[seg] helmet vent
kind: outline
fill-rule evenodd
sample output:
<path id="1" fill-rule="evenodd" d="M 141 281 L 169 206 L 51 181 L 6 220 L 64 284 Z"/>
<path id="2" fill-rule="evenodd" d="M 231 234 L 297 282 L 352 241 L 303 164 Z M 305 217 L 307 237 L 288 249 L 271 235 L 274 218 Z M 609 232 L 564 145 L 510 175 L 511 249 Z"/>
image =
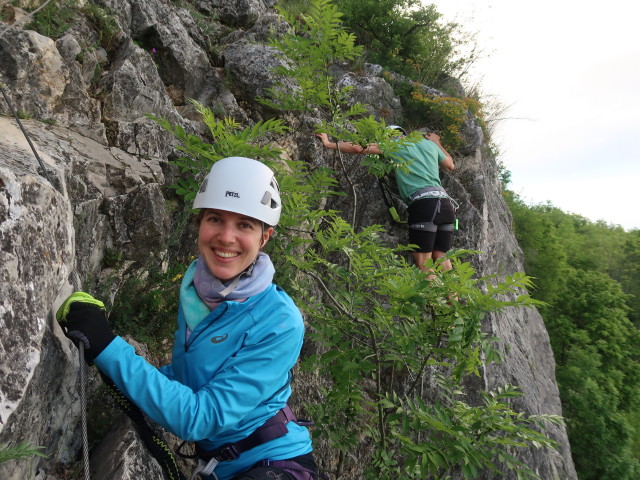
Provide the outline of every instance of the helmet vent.
<path id="1" fill-rule="evenodd" d="M 273 201 L 271 197 L 271 193 L 267 191 L 264 195 L 261 201 L 262 204 L 267 205 L 270 203 L 273 204 Z"/>

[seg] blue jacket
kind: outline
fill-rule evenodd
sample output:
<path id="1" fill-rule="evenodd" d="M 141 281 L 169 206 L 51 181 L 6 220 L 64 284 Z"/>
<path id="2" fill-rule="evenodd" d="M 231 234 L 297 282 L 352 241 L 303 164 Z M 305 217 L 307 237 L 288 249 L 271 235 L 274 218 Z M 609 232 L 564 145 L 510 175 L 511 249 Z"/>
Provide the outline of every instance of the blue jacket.
<path id="1" fill-rule="evenodd" d="M 288 295 L 273 283 L 266 290 L 242 302 L 227 301 L 208 313 L 187 339 L 187 328 L 183 309 L 185 304 L 193 304 L 193 298 L 185 299 L 185 288 L 182 288 L 172 363 L 158 370 L 135 353 L 133 347 L 117 336 L 95 360 L 95 364 L 137 405 L 152 419 L 184 440 L 195 441 L 204 449 L 213 449 L 245 438 L 283 407 L 291 394 L 290 373 L 298 358 L 303 341 L 304 325 L 300 312 Z M 263 459 L 285 459 L 308 453 L 312 450 L 310 437 L 306 428 L 290 422 L 287 426 L 290 433 L 245 452 L 236 460 L 221 462 L 215 472 L 221 480 L 229 479 Z M 183 283 L 192 281 L 195 261 L 185 275 Z"/>

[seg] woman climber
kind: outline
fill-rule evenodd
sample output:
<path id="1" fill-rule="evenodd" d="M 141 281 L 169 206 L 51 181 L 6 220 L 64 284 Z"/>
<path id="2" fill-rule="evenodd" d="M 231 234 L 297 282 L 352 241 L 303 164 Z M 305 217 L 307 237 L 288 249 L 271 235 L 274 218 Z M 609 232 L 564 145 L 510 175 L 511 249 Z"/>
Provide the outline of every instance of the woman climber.
<path id="1" fill-rule="evenodd" d="M 197 210 L 199 257 L 188 267 L 180 288 L 180 299 L 172 362 L 158 369 L 136 354 L 130 345 L 112 332 L 107 321 L 102 303 L 81 291 L 71 295 L 60 308 L 57 315 L 67 332 L 78 332 L 88 340 L 87 361 L 92 362 L 134 403 L 150 418 L 184 440 L 195 441 L 199 460 L 198 472 L 203 479 L 257 480 L 261 479 L 310 480 L 318 478 L 310 436 L 304 422 L 296 420 L 287 404 L 291 391 L 291 371 L 298 358 L 303 341 L 304 327 L 300 312 L 289 296 L 272 282 L 274 267 L 268 255 L 262 252 L 280 218 L 281 199 L 273 171 L 259 161 L 241 157 L 229 157 L 215 163 L 196 196 L 193 207 Z"/>

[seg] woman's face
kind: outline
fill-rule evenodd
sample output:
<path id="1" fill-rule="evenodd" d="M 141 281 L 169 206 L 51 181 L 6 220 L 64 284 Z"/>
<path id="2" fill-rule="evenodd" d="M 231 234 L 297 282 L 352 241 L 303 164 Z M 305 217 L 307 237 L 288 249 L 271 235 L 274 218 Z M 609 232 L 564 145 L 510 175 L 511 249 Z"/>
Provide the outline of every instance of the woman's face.
<path id="1" fill-rule="evenodd" d="M 198 245 L 200 253 L 212 274 L 223 281 L 231 279 L 247 268 L 255 259 L 260 249 L 268 240 L 273 230 L 272 226 L 263 230 L 262 224 L 259 220 L 232 212 L 222 210 L 206 209 L 199 225 Z"/>

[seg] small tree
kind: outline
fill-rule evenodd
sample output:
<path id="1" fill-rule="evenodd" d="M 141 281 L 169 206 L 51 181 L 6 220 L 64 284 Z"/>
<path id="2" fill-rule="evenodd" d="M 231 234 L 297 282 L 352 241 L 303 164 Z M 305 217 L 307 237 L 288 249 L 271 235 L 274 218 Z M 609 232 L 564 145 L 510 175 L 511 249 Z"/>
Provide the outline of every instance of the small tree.
<path id="1" fill-rule="evenodd" d="M 345 26 L 355 34 L 359 44 L 365 47 L 368 60 L 416 81 L 438 88 L 446 87 L 448 76 L 460 76 L 477 60 L 478 55 L 473 36 L 463 31 L 459 24 L 443 21 L 435 5 L 418 0 L 335 0 L 338 7 L 344 14 Z M 463 45 L 468 52 L 464 54 L 460 53 Z"/>

